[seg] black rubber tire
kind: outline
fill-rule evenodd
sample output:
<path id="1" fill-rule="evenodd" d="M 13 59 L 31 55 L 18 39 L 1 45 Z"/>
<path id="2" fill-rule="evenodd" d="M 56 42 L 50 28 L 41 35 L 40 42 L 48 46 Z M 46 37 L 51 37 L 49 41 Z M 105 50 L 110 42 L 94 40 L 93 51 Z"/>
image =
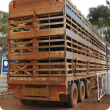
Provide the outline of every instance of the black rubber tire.
<path id="1" fill-rule="evenodd" d="M 85 86 L 83 81 L 81 81 L 77 83 L 78 91 L 78 102 L 83 102 L 85 98 Z"/>
<path id="2" fill-rule="evenodd" d="M 91 89 L 90 85 L 90 81 L 88 79 L 85 83 L 85 98 L 89 98 L 90 96 Z"/>
<path id="3" fill-rule="evenodd" d="M 27 100 L 27 104 L 30 105 L 37 105 L 38 101 L 36 100 Z"/>
<path id="4" fill-rule="evenodd" d="M 74 82 L 71 88 L 69 95 L 68 93 L 68 97 L 67 106 L 70 108 L 72 108 L 76 106 L 78 98 L 78 91 L 77 86 Z"/>
<path id="5" fill-rule="evenodd" d="M 26 105 L 28 105 L 27 101 L 22 99 L 20 99 L 21 104 Z"/>
<path id="6" fill-rule="evenodd" d="M 68 107 L 67 102 L 64 102 L 64 106 L 67 107 Z"/>

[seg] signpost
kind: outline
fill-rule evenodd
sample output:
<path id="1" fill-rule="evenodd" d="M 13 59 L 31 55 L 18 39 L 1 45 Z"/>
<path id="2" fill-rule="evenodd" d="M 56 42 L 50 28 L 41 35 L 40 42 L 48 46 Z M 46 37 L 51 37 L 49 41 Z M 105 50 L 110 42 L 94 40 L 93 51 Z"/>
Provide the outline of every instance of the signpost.
<path id="1" fill-rule="evenodd" d="M 8 63 L 7 59 L 2 57 L 2 61 L 1 70 L 1 79 L 0 90 L 0 94 L 4 91 L 6 86 L 7 86 L 7 79 L 6 79 L 8 71 Z"/>
<path id="2" fill-rule="evenodd" d="M 7 59 L 3 59 L 2 57 L 2 69 L 1 73 L 6 73 L 4 74 L 8 73 L 8 63 Z"/>
<path id="3" fill-rule="evenodd" d="M 2 64 L 1 71 L 1 75 L 6 76 L 8 72 L 8 63 L 7 59 L 2 57 Z M 17 61 L 10 61 L 14 63 Z"/>
<path id="4" fill-rule="evenodd" d="M 6 89 L 8 88 L 6 88 L 7 84 L 7 80 L 6 76 L 7 78 L 8 68 L 8 63 L 7 59 L 2 57 L 2 63 L 1 68 L 1 72 L 0 79 L 1 77 L 0 89 L 0 93 L 1 93 Z M 14 63 L 17 61 L 10 61 Z M 4 78 L 4 79 L 3 80 L 3 78 Z M 3 87 L 3 88 L 2 89 L 2 87 Z"/>

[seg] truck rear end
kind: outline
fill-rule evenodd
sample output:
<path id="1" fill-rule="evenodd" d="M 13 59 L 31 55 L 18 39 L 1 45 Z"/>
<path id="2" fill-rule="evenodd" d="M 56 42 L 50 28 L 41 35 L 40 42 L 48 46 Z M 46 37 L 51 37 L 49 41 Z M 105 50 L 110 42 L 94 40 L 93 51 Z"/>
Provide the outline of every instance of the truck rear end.
<path id="1" fill-rule="evenodd" d="M 63 94 L 67 94 L 67 81 L 65 71 L 66 71 L 65 67 L 66 63 L 65 56 L 65 25 L 64 4 L 64 0 L 32 0 L 24 1 L 20 0 L 11 1 L 11 2 L 9 6 L 9 35 L 8 39 L 9 43 L 9 49 L 8 53 L 9 53 L 8 57 L 9 63 L 9 70 L 8 77 L 9 91 L 13 91 L 14 93 L 14 97 L 18 99 L 35 100 L 59 101 L 60 101 L 63 96 Z M 13 59 L 16 63 L 12 63 Z"/>

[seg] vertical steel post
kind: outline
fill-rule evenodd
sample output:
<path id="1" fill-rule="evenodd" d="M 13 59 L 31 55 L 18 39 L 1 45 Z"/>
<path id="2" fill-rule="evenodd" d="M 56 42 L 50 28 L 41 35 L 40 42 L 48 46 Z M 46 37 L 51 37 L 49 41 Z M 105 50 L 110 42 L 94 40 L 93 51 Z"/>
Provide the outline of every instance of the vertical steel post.
<path id="1" fill-rule="evenodd" d="M 108 86 L 108 82 L 109 80 L 108 75 L 109 77 L 108 72 L 108 57 L 107 46 L 107 42 L 106 44 L 106 64 L 107 76 L 106 74 L 107 80 L 107 86 L 106 84 L 107 88 L 106 86 L 107 90 L 106 89 L 107 93 L 108 94 L 109 87 Z"/>
<path id="2" fill-rule="evenodd" d="M 1 65 L 1 73 L 0 78 L 1 82 L 0 80 L 0 86 L 2 86 L 2 64 Z M 2 58 L 2 62 L 3 62 L 3 56 Z"/>

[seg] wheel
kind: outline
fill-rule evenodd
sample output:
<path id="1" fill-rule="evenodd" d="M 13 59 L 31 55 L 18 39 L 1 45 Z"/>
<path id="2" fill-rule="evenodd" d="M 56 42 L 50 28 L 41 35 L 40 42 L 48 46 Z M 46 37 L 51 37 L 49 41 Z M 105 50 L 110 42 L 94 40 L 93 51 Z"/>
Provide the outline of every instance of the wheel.
<path id="1" fill-rule="evenodd" d="M 83 81 L 81 81 L 77 83 L 78 91 L 78 100 L 79 102 L 83 102 L 85 98 L 85 86 Z"/>
<path id="2" fill-rule="evenodd" d="M 37 105 L 38 101 L 34 100 L 27 100 L 27 104 L 30 105 Z"/>
<path id="3" fill-rule="evenodd" d="M 67 107 L 68 107 L 67 102 L 64 102 L 64 106 Z"/>
<path id="4" fill-rule="evenodd" d="M 69 92 L 68 97 L 67 106 L 71 108 L 75 107 L 77 103 L 78 97 L 78 91 L 77 87 L 75 83 L 74 82 L 71 88 L 70 93 Z"/>
<path id="5" fill-rule="evenodd" d="M 27 101 L 22 99 L 20 99 L 21 104 L 26 105 L 28 105 Z"/>
<path id="6" fill-rule="evenodd" d="M 90 97 L 90 90 L 91 92 L 90 81 L 88 79 L 85 84 L 85 97 L 88 98 Z"/>

